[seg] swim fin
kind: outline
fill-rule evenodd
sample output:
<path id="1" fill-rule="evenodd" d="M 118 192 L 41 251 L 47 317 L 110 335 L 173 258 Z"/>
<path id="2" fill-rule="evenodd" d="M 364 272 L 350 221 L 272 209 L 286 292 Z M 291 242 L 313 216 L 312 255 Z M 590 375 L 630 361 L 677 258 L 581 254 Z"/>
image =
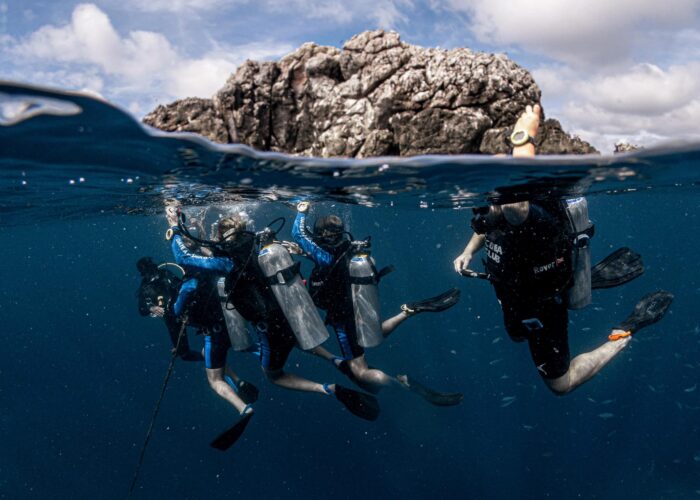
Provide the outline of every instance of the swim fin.
<path id="1" fill-rule="evenodd" d="M 250 412 L 244 415 L 231 427 L 215 438 L 210 444 L 212 447 L 222 451 L 226 451 L 237 442 L 237 440 L 241 437 L 254 413 Z"/>
<path id="2" fill-rule="evenodd" d="M 334 394 L 337 400 L 342 404 L 353 414 L 365 420 L 374 421 L 378 418 L 380 411 L 377 399 L 374 396 L 350 389 L 344 387 L 340 385 L 336 384 Z"/>
<path id="3" fill-rule="evenodd" d="M 408 314 L 414 314 L 422 312 L 438 312 L 446 310 L 453 306 L 459 301 L 460 295 L 460 290 L 456 288 L 452 288 L 439 295 L 419 301 L 403 304 L 400 309 Z"/>
<path id="4" fill-rule="evenodd" d="M 259 392 L 258 388 L 251 383 L 241 379 L 237 385 L 237 392 L 242 401 L 247 404 L 251 404 L 257 401 L 259 396 Z"/>
<path id="5" fill-rule="evenodd" d="M 462 393 L 442 393 L 431 389 L 413 380 L 409 380 L 408 375 L 397 376 L 397 380 L 406 388 L 424 398 L 428 402 L 436 406 L 454 406 L 460 404 L 463 400 L 464 397 Z"/>
<path id="6" fill-rule="evenodd" d="M 619 286 L 636 278 L 645 271 L 641 256 L 627 247 L 622 247 L 609 255 L 591 268 L 591 289 L 607 288 Z"/>
<path id="7" fill-rule="evenodd" d="M 614 328 L 632 334 L 643 328 L 659 321 L 665 314 L 668 310 L 674 297 L 671 293 L 661 290 L 646 295 L 637 303 L 633 311 L 627 318 Z"/>

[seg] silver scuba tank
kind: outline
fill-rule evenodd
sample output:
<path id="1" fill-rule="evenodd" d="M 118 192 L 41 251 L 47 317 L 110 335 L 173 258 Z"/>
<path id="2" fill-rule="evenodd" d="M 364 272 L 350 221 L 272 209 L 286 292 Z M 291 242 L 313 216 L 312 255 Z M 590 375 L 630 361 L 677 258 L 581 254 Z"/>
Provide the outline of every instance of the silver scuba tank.
<path id="1" fill-rule="evenodd" d="M 281 244 L 273 242 L 263 247 L 260 251 L 258 257 L 258 263 L 265 277 L 269 280 L 271 289 L 295 336 L 299 347 L 304 350 L 313 349 L 328 339 L 329 334 L 302 280 L 289 252 Z"/>
<path id="2" fill-rule="evenodd" d="M 255 343 L 246 325 L 246 321 L 237 310 L 229 305 L 228 298 L 225 289 L 225 278 L 221 277 L 217 282 L 217 289 L 223 314 L 225 321 L 228 334 L 232 348 L 236 351 L 244 351 L 250 348 Z"/>
<path id="3" fill-rule="evenodd" d="M 356 332 L 358 344 L 363 347 L 374 347 L 379 345 L 384 339 L 381 320 L 376 271 L 372 257 L 367 254 L 357 254 L 350 259 L 348 269 L 351 286 L 351 295 L 353 306 Z"/>
<path id="4" fill-rule="evenodd" d="M 573 274 L 572 284 L 567 293 L 568 309 L 580 309 L 591 303 L 591 270 L 590 243 L 590 232 L 592 224 L 588 216 L 588 209 L 586 197 L 565 200 L 566 208 L 566 214 L 569 220 L 573 234 L 572 254 L 571 258 Z"/>

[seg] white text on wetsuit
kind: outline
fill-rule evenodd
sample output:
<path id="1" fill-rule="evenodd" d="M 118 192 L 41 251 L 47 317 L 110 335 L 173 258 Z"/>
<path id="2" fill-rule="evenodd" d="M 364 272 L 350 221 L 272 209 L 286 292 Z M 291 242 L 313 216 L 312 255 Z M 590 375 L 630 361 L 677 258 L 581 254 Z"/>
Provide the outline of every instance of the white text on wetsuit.
<path id="1" fill-rule="evenodd" d="M 503 250 L 501 246 L 490 241 L 486 240 L 485 242 L 485 246 L 487 250 L 487 258 L 493 261 L 498 264 L 500 263 L 501 257 L 503 253 Z"/>

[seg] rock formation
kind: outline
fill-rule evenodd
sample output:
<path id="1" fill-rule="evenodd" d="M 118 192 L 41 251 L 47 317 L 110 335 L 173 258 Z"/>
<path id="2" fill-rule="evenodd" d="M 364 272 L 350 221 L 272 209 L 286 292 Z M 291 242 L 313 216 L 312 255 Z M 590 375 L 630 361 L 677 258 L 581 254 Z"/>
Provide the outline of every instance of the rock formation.
<path id="1" fill-rule="evenodd" d="M 282 152 L 308 156 L 360 158 L 387 155 L 451 154 L 508 152 L 507 133 L 525 106 L 540 100 L 540 91 L 530 74 L 504 55 L 474 52 L 464 48 L 449 50 L 419 47 L 406 44 L 394 32 L 372 31 L 362 33 L 349 40 L 341 49 L 308 43 L 276 62 L 248 61 L 239 67 L 213 99 L 187 99 L 157 108 L 144 118 L 145 123 L 163 130 L 196 132 L 216 142 L 245 144 L 260 150 Z M 587 143 L 564 132 L 556 120 L 547 120 L 538 140 L 540 154 L 588 153 L 597 151 Z"/>

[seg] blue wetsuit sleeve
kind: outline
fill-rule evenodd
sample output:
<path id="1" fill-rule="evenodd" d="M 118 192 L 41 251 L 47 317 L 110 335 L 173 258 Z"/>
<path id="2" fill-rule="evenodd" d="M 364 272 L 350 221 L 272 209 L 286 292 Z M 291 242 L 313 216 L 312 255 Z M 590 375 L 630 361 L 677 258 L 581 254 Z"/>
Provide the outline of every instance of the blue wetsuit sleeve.
<path id="1" fill-rule="evenodd" d="M 298 212 L 292 228 L 292 237 L 294 240 L 302 249 L 317 265 L 324 266 L 330 266 L 333 262 L 333 256 L 328 252 L 319 247 L 312 239 L 306 230 L 305 220 L 306 216 L 303 212 Z"/>
<path id="2" fill-rule="evenodd" d="M 192 296 L 196 290 L 198 285 L 198 281 L 196 278 L 192 278 L 183 283 L 180 289 L 179 293 L 175 302 L 173 306 L 173 310 L 174 314 L 178 317 L 182 315 L 186 308 Z"/>
<path id="3" fill-rule="evenodd" d="M 175 234 L 172 239 L 171 247 L 176 263 L 182 266 L 189 266 L 204 270 L 215 271 L 226 273 L 230 272 L 233 267 L 233 263 L 230 258 L 222 257 L 207 257 L 195 254 L 189 250 L 185 244 L 181 235 Z"/>

